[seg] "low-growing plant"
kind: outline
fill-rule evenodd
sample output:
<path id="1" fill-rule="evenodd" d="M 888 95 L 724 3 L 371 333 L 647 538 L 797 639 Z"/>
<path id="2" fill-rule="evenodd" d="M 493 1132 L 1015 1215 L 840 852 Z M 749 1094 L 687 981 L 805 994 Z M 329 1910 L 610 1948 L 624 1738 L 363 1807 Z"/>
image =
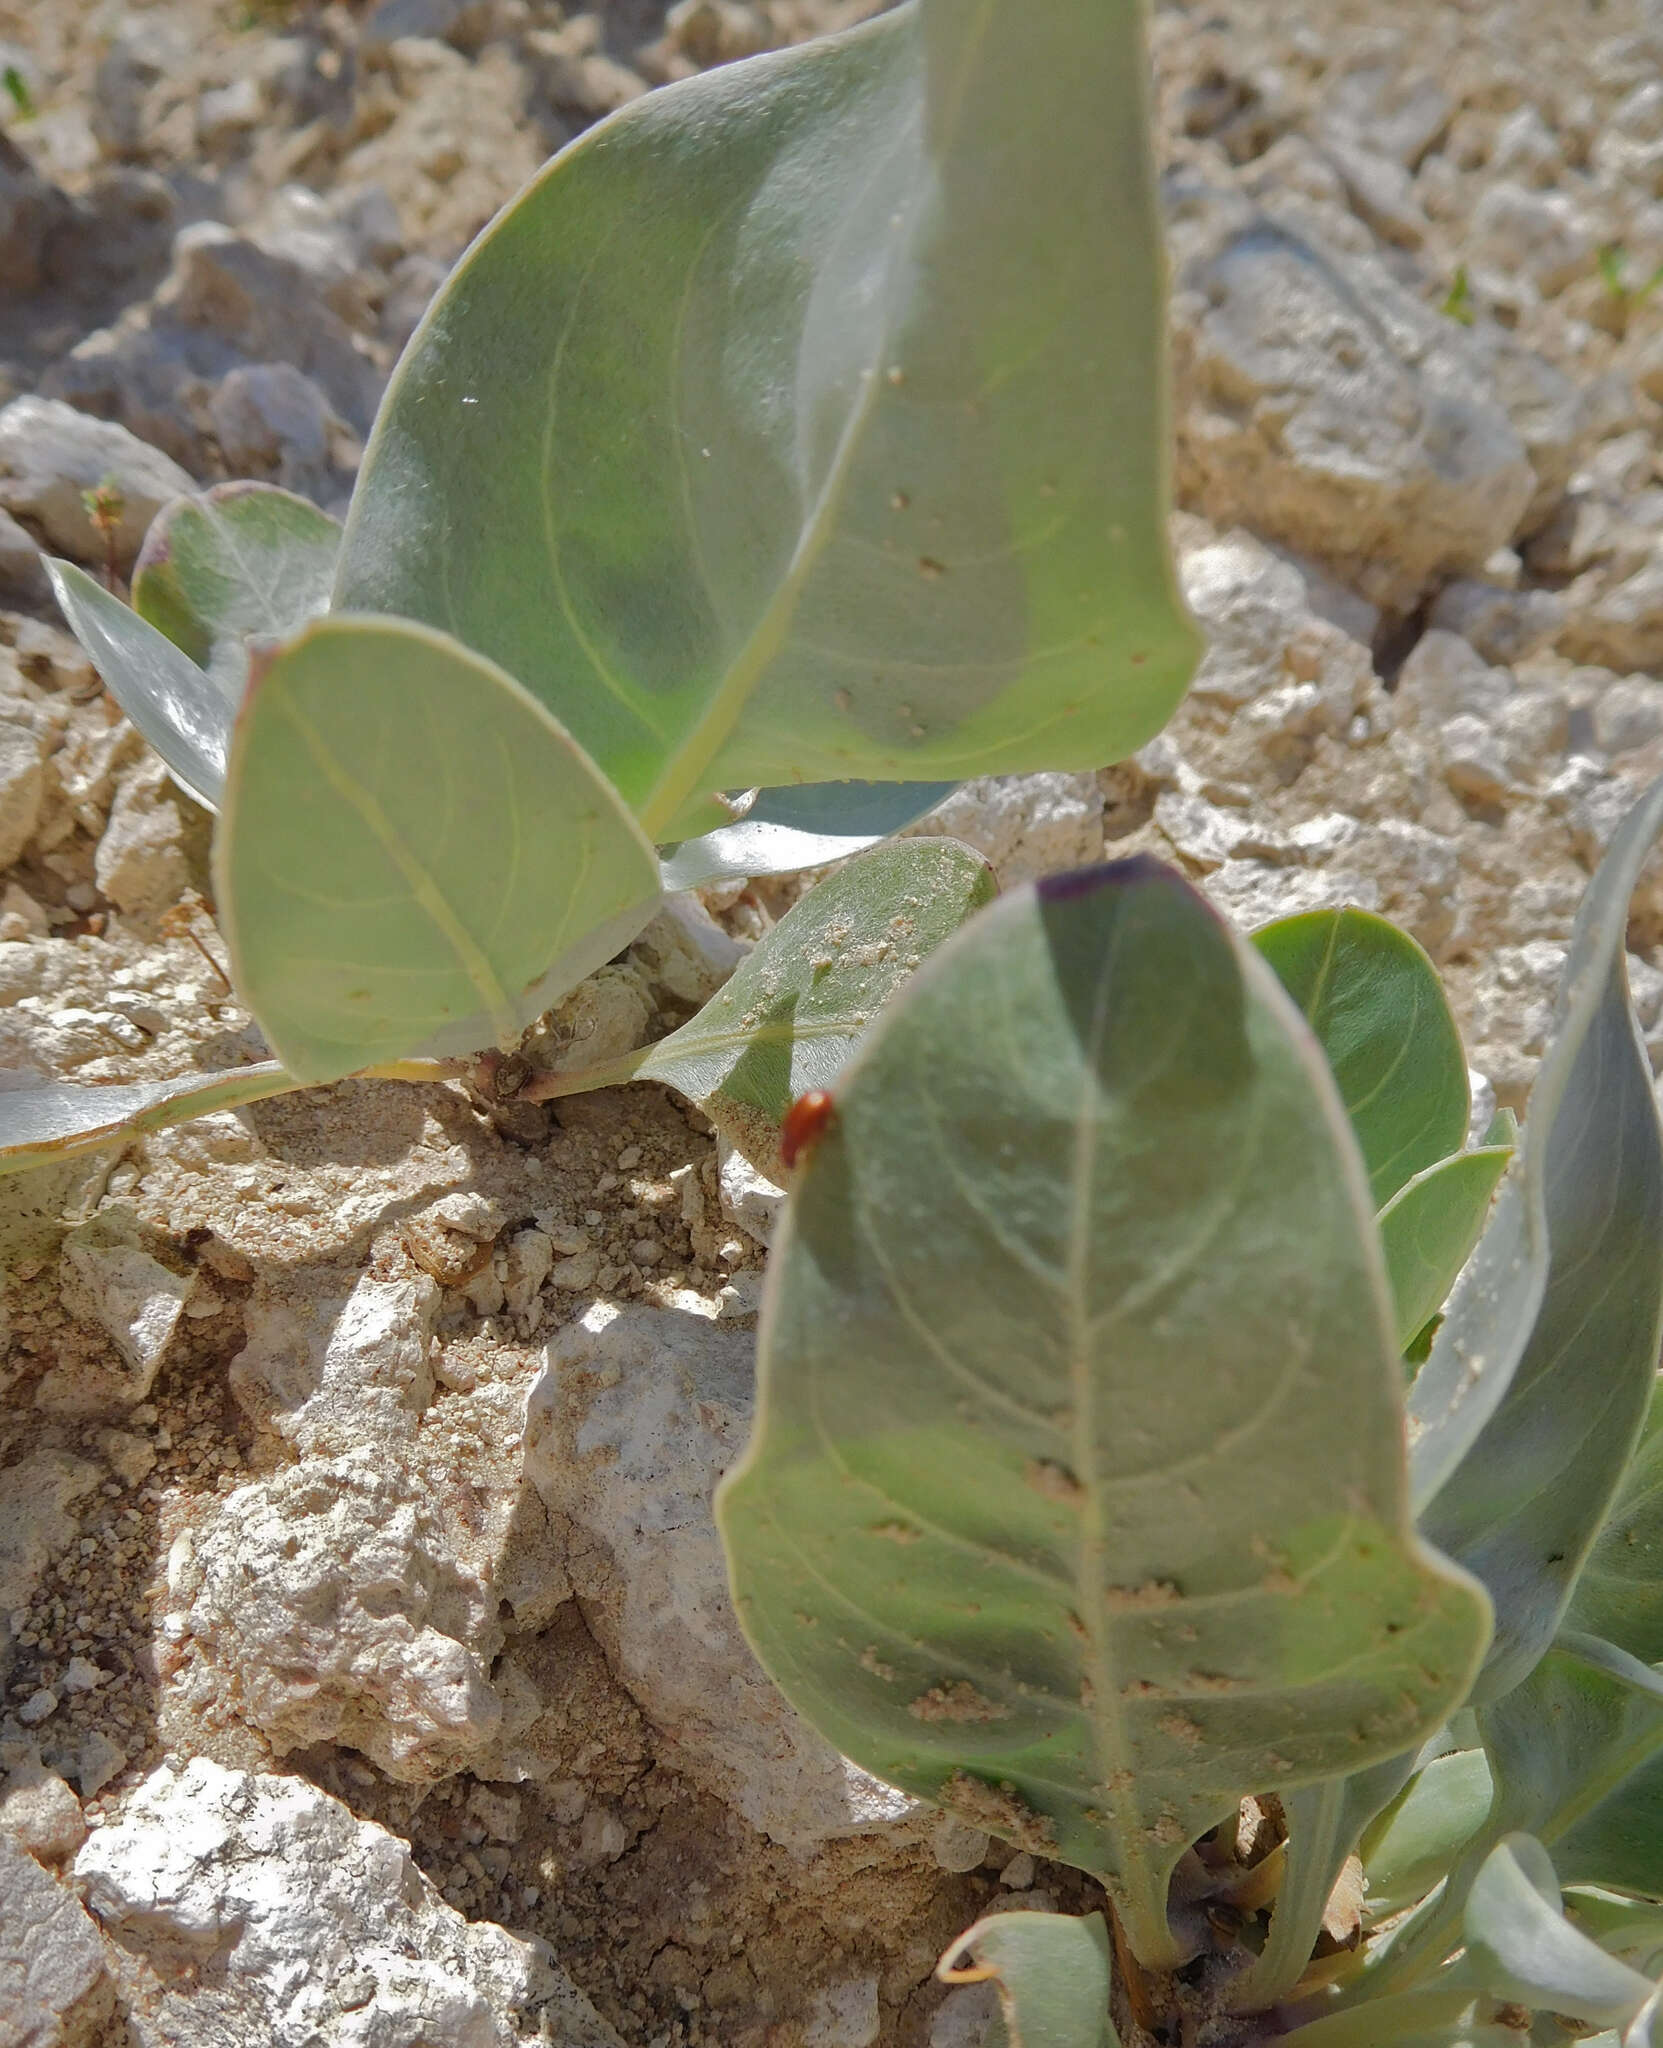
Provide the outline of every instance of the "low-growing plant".
<path id="1" fill-rule="evenodd" d="M 1643 277 L 1630 276 L 1630 252 L 1619 241 L 1600 245 L 1596 253 L 1596 266 L 1605 295 L 1603 306 L 1604 321 L 1619 337 L 1626 333 L 1630 319 L 1663 285 L 1663 264 L 1659 264 Z"/>
<path id="2" fill-rule="evenodd" d="M 306 501 L 257 483 L 221 486 L 162 513 L 134 571 L 131 606 L 67 562 L 51 570 L 62 609 L 118 700 L 188 790 L 216 811 L 212 885 L 233 980 L 275 1056 L 261 1066 L 129 1088 L 12 1090 L 0 1098 L 0 1164 L 22 1165 L 201 1111 L 343 1076 L 522 1075 L 502 1059 L 531 1022 L 636 937 L 670 889 L 827 863 L 913 822 L 969 774 L 1100 767 L 1155 733 L 1185 686 L 1196 650 L 1168 558 L 1162 274 L 1148 157 L 1141 19 L 1134 0 L 913 0 L 856 30 L 697 77 L 637 101 L 566 149 L 484 233 L 438 296 L 389 385 L 343 530 Z M 985 884 L 968 856 L 908 844 L 854 870 L 756 957 L 791 1005 L 717 1003 L 731 1073 L 707 1108 L 765 1151 L 790 1101 Z M 698 1024 L 696 1060 L 662 1047 L 630 1067 L 677 1083 L 716 1071 Z M 620 1078 L 615 1068 L 536 1082 L 545 1092 Z"/>
<path id="3" fill-rule="evenodd" d="M 989 1832 L 1097 1878 L 1109 1921 L 1014 1913 L 981 1922 L 942 1961 L 946 1981 L 997 1980 L 1011 2043 L 1096 2048 L 1125 2032 L 1228 2048 L 1286 2036 L 1303 2048 L 1547 2042 L 1584 2031 L 1640 2048 L 1663 2033 L 1663 1395 L 1663 1135 L 1623 965 L 1630 892 L 1663 822 L 1660 782 L 1620 827 L 1580 910 L 1516 1158 L 1510 1118 L 1469 1147 L 1466 1063 L 1431 966 L 1400 933 L 1356 911 L 1291 918 L 1243 941 L 1176 874 L 1141 858 L 1013 891 L 946 942 L 862 1041 L 824 1108 L 768 1266 L 754 1438 L 717 1496 L 738 1613 L 758 1656 L 799 1710 L 863 1767 Z"/>

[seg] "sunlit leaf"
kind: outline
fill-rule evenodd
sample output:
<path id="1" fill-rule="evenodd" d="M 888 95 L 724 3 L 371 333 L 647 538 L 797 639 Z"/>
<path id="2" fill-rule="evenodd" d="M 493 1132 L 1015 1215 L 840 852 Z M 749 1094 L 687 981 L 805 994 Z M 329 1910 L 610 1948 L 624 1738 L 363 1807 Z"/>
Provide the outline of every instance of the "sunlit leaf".
<path id="1" fill-rule="evenodd" d="M 279 1064 L 267 1061 L 231 1070 L 195 1073 L 163 1081 L 131 1084 L 48 1082 L 0 1090 L 0 1174 L 25 1170 L 52 1160 L 98 1149 L 131 1136 L 291 1090 L 302 1085 Z"/>
<path id="2" fill-rule="evenodd" d="M 1305 913 L 1276 921 L 1254 932 L 1253 942 L 1310 1023 L 1329 1061 L 1364 1158 L 1375 1204 L 1384 1205 L 1411 1179 L 1461 1147 L 1469 1115 L 1469 1085 L 1461 1041 L 1435 968 L 1415 941 L 1388 921 L 1358 909 Z"/>
<path id="3" fill-rule="evenodd" d="M 1169 871 L 1135 860 L 1013 892 L 948 941 L 878 1021 L 838 1083 L 836 1121 L 808 1160 L 772 1258 L 759 1352 L 760 1416 L 749 1449 L 718 1494 L 740 1615 L 758 1655 L 799 1709 L 863 1766 L 1012 1839 L 1100 1874 L 1145 1962 L 1179 1958 L 1164 1915 L 1167 1878 L 1184 1848 L 1255 1788 L 1287 1789 L 1412 1750 L 1459 1705 L 1488 1634 L 1487 1604 L 1472 1582 L 1424 1549 L 1407 1526 L 1399 1364 L 1363 1165 L 1321 1053 L 1269 970 Z"/>
<path id="4" fill-rule="evenodd" d="M 653 850 L 602 777 L 546 711 L 500 671 L 428 629 L 397 620 L 333 619 L 316 623 L 256 668 L 236 729 L 215 855 L 216 894 L 237 985 L 283 1065 L 303 1080 L 324 1080 L 415 1053 L 458 1053 L 512 1037 L 643 928 L 660 900 Z"/>
<path id="5" fill-rule="evenodd" d="M 1463 1849 L 1485 1823 L 1493 1798 L 1489 1763 L 1483 1749 L 1455 1750 L 1428 1762 L 1366 1832 L 1361 1848 L 1370 1914 L 1377 1918 L 1409 1906 L 1432 1890 L 1457 1862 Z"/>
<path id="6" fill-rule="evenodd" d="M 1576 1584 L 1567 1618 L 1574 1629 L 1607 1639 L 1648 1665 L 1663 1664 L 1663 1386 L 1654 1387 L 1645 1431 L 1601 1534 Z"/>
<path id="7" fill-rule="evenodd" d="M 1513 1834 L 1497 1845 L 1480 1869 L 1467 1895 L 1464 1920 L 1468 1965 L 1493 1996 L 1597 2025 L 1627 2023 L 1649 1999 L 1653 1988 L 1647 1979 L 1606 1953 L 1564 1917 L 1553 1861 L 1540 1843 L 1528 1835 Z"/>
<path id="8" fill-rule="evenodd" d="M 1422 1170 L 1396 1192 L 1378 1217 L 1396 1312 L 1396 1325 L 1400 1346 L 1405 1349 L 1443 1304 L 1481 1237 L 1494 1195 L 1513 1154 L 1512 1146 L 1487 1146 L 1451 1155 Z"/>
<path id="9" fill-rule="evenodd" d="M 1663 1325 L 1663 1144 L 1649 1060 L 1629 1000 L 1625 964 L 1626 915 L 1636 876 L 1663 822 L 1663 780 L 1651 788 L 1620 826 L 1578 912 L 1562 982 L 1556 1024 L 1526 1110 L 1521 1169 L 1510 1176 L 1410 1394 L 1411 1442 L 1421 1529 L 1433 1543 L 1483 1578 L 1496 1605 L 1496 1639 L 1478 1696 L 1492 1697 L 1523 1678 L 1550 1640 L 1620 1484 L 1650 1399 Z"/>
<path id="10" fill-rule="evenodd" d="M 390 387 L 355 493 L 336 596 L 340 608 L 423 618 L 497 661 L 552 709 L 660 842 L 685 836 L 687 807 L 715 791 L 863 778 L 920 781 L 1018 769 L 1093 769 L 1139 746 L 1168 716 L 1192 670 L 1196 637 L 1175 596 L 1165 534 L 1167 444 L 1163 273 L 1145 138 L 1146 58 L 1135 0 L 914 0 L 859 28 L 701 75 L 639 99 L 574 142 L 485 232 L 429 310 Z"/>

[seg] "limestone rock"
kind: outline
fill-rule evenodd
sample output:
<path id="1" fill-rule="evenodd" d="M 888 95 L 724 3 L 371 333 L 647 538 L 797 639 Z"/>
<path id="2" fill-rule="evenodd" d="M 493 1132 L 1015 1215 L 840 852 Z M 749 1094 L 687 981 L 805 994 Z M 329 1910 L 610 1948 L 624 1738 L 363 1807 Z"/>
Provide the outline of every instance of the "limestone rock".
<path id="1" fill-rule="evenodd" d="M 151 521 L 165 503 L 196 488 L 190 475 L 164 454 L 111 420 L 94 418 L 52 398 L 27 395 L 0 409 L 0 508 L 37 526 L 54 549 L 82 563 L 103 564 L 106 543 L 95 527 L 82 494 L 110 481 L 119 493 L 122 507 L 113 532 L 117 567 L 129 569 Z"/>
<path id="2" fill-rule="evenodd" d="M 186 802 L 160 760 L 146 757 L 121 775 L 95 858 L 95 875 L 100 892 L 127 916 L 154 916 L 178 904 L 193 878 L 187 848 Z"/>
<path id="3" fill-rule="evenodd" d="M 36 1860 L 46 1865 L 64 1862 L 82 1846 L 89 1833 L 77 1796 L 63 1778 L 37 1761 L 27 1759 L 13 1766 L 0 1789 L 0 1831 L 9 1835 Z"/>
<path id="4" fill-rule="evenodd" d="M 0 2048 L 102 2048 L 116 1999 L 96 1929 L 78 1900 L 6 1833 L 0 1830 Z"/>
<path id="5" fill-rule="evenodd" d="M 359 1749 L 393 1779 L 426 1783 L 458 1769 L 498 1734 L 503 1709 L 487 1673 L 500 1638 L 492 1589 L 459 1570 L 435 1500 L 419 1478 L 382 1448 L 363 1447 L 338 1458 L 313 1458 L 228 1494 L 196 1536 L 186 1626 L 247 1719 L 281 1752 L 325 1741 Z"/>
<path id="6" fill-rule="evenodd" d="M 553 1514 L 566 1517 L 588 1540 L 569 1559 L 574 1589 L 614 1672 L 666 1737 L 679 1764 L 773 1838 L 798 1846 L 910 1822 L 924 1809 L 841 1758 L 788 1706 L 753 1658 L 732 1611 L 725 1561 L 710 1509 L 715 1482 L 744 1446 L 753 1411 L 753 1338 L 728 1326 L 672 1311 L 598 1302 L 554 1338 L 527 1407 L 526 1473 Z"/>
<path id="7" fill-rule="evenodd" d="M 1218 523 L 1249 522 L 1258 533 L 1308 554 L 1377 603 L 1407 609 L 1435 576 L 1474 569 L 1515 535 L 1537 482 L 1524 443 L 1486 384 L 1481 362 L 1462 330 L 1410 296 L 1376 259 L 1336 255 L 1240 203 L 1186 187 L 1171 207 L 1180 495 Z"/>
<path id="8" fill-rule="evenodd" d="M 1103 797 L 1094 774 L 1041 773 L 1028 775 L 977 778 L 962 785 L 926 819 L 909 829 L 913 835 L 952 836 L 986 856 L 1004 888 L 1101 860 Z"/>
<path id="9" fill-rule="evenodd" d="M 62 1264 L 64 1299 L 72 1311 L 107 1332 L 130 1375 L 119 1391 L 126 1404 L 138 1403 L 148 1394 L 195 1285 L 194 1276 L 177 1274 L 142 1246 L 132 1211 L 114 1204 L 71 1232 L 63 1243 Z"/>
<path id="10" fill-rule="evenodd" d="M 36 833 L 46 799 L 46 758 L 41 734 L 32 726 L 0 716 L 0 870 L 16 862 Z"/>
<path id="11" fill-rule="evenodd" d="M 177 1773 L 164 1766 L 144 1782 L 117 1821 L 93 1835 L 74 1867 L 92 1911 L 135 1963 L 153 1963 L 161 1986 L 132 2007 L 137 2048 L 433 2048 L 509 2048 L 538 2037 L 564 2048 L 618 2048 L 617 2036 L 535 1947 L 488 1922 L 468 1923 L 440 1899 L 403 1842 L 302 1779 L 230 1770 L 198 1757 Z M 540 2007 L 550 2026 L 538 2036 L 533 2013 Z"/>
<path id="12" fill-rule="evenodd" d="M 240 1405 L 257 1421 L 275 1429 L 304 1452 L 333 1455 L 373 1441 L 385 1448 L 404 1437 L 433 1395 L 433 1374 L 429 1356 L 440 1289 L 425 1272 L 419 1278 L 385 1281 L 366 1275 L 300 1289 L 282 1274 L 256 1284 L 247 1313 L 250 1340 L 232 1363 L 229 1382 Z M 452 1213 L 463 1213 L 466 1196 L 448 1198 Z M 473 1243 L 461 1229 L 445 1233 Z"/>

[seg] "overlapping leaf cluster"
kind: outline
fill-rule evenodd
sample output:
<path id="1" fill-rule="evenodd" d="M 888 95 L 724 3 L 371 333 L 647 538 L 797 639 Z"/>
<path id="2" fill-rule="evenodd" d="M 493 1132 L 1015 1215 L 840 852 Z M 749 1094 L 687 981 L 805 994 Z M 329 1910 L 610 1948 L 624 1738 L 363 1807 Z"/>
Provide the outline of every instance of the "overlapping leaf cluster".
<path id="1" fill-rule="evenodd" d="M 1657 1363 L 1663 1328 L 1663 1134 L 1623 968 L 1628 898 L 1663 823 L 1660 783 L 1619 829 L 1578 915 L 1551 1040 L 1518 1135 L 1506 1116 L 1472 1144 L 1462 1048 L 1431 965 L 1407 937 L 1360 911 L 1293 917 L 1240 940 L 1178 876 L 1140 859 L 1011 894 L 942 947 L 854 1054 L 770 1265 L 755 1438 L 718 1498 L 740 1615 L 760 1657 L 799 1708 L 865 1767 L 1008 1839 L 1096 1875 L 1172 2024 L 1230 2015 L 1243 2042 L 1294 2031 L 1302 2048 L 1512 2041 L 1538 2010 L 1642 2048 L 1663 2033 L 1663 1495 Z M 1032 2004 L 1041 1988 L 1100 1981 L 1099 1943 L 987 1922 L 943 1966 L 997 1979 L 1012 2041 L 1098 2048 L 1105 2019 Z M 1333 1933 L 1336 1887 L 1360 1844 L 1368 1888 L 1344 1941 Z M 1275 1796 L 1283 1839 L 1242 1844 L 1239 1802 Z"/>
<path id="2" fill-rule="evenodd" d="M 167 510 L 148 539 L 128 604 L 67 563 L 53 570 L 61 606 L 115 694 L 191 793 L 218 810 L 213 890 L 236 986 L 293 1082 L 320 1082 L 513 1043 L 524 1027 L 643 930 L 667 889 L 830 862 L 914 821 L 965 775 L 1033 768 L 1095 770 L 1158 731 L 1188 680 L 1195 644 L 1167 560 L 1161 258 L 1147 155 L 1140 11 L 1135 0 L 910 0 L 860 28 L 685 81 L 634 103 L 565 150 L 484 233 L 428 311 L 382 404 L 344 528 L 301 500 L 260 485 L 225 486 Z M 11 1164 L 100 1135 L 124 1113 L 57 1093 L 7 1105 Z M 132 1107 L 150 1120 L 191 1113 L 217 1075 Z"/>

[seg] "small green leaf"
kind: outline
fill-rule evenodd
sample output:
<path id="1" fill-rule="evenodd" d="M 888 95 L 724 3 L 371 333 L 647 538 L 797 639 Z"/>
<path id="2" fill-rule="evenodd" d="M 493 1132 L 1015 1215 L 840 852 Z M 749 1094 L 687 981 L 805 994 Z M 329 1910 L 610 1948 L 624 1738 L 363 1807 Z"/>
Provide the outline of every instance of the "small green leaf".
<path id="1" fill-rule="evenodd" d="M 0 1175 L 29 1169 L 46 1162 L 97 1149 L 135 1135 L 290 1091 L 302 1085 L 279 1064 L 267 1061 L 236 1069 L 196 1073 L 159 1082 L 99 1085 L 52 1082 L 0 1090 Z"/>
<path id="2" fill-rule="evenodd" d="M 910 781 L 1032 769 L 1097 769 L 1157 732 L 1189 680 L 1197 639 L 1174 591 L 1167 542 L 1165 290 L 1149 157 L 1142 10 L 1135 0 L 913 0 L 854 30 L 702 74 L 635 101 L 568 147 L 480 237 L 427 314 L 388 389 L 353 500 L 335 601 L 341 608 L 423 618 L 501 663 L 559 716 L 659 842 L 686 836 L 685 808 L 711 791 L 861 777 Z"/>
<path id="3" fill-rule="evenodd" d="M 154 627 L 78 567 L 65 561 L 47 560 L 46 569 L 64 616 L 104 683 L 138 731 L 153 746 L 186 792 L 210 809 L 219 803 L 238 691 L 212 679 Z"/>
<path id="4" fill-rule="evenodd" d="M 1572 1628 L 1610 1641 L 1648 1665 L 1663 1664 L 1663 1385 L 1654 1388 L 1644 1434 L 1599 1538 L 1575 1586 L 1567 1619 Z"/>
<path id="5" fill-rule="evenodd" d="M 879 1019 L 839 1081 L 837 1120 L 807 1161 L 771 1260 L 759 1352 L 759 1417 L 749 1448 L 717 1496 L 741 1621 L 760 1658 L 799 1710 L 865 1768 L 1011 1838 L 1099 1874 L 1146 1963 L 1183 1959 L 1166 1923 L 1166 1883 L 1184 1848 L 1256 1788 L 1286 1789 L 1411 1750 L 1460 1704 L 1488 1633 L 1487 1606 L 1472 1582 L 1420 1545 L 1407 1524 L 1399 1367 L 1363 1166 L 1321 1053 L 1266 966 L 1169 870 L 1134 860 L 1012 892 L 947 942 Z"/>
<path id="6" fill-rule="evenodd" d="M 1275 921 L 1252 934 L 1253 942 L 1306 1017 L 1325 1052 L 1364 1157 L 1374 1202 L 1381 1207 L 1415 1175 L 1459 1149 L 1471 1107 L 1461 1040 L 1435 968 L 1410 935 L 1371 913 L 1349 909 L 1308 913 Z"/>
<path id="7" fill-rule="evenodd" d="M 663 850 L 660 864 L 667 892 L 696 887 L 712 881 L 740 879 L 822 866 L 847 857 L 916 822 L 952 794 L 956 783 L 857 783 L 853 782 L 761 791 L 740 821 Z"/>
<path id="8" fill-rule="evenodd" d="M 301 1080 L 325 1080 L 415 1053 L 458 1053 L 508 1039 L 634 937 L 660 901 L 653 851 L 599 773 L 548 713 L 507 675 L 439 634 L 404 621 L 334 618 L 314 624 L 270 657 L 257 661 L 235 732 L 215 856 L 216 891 L 237 985 L 283 1064 Z"/>
<path id="9" fill-rule="evenodd" d="M 958 1984 L 992 1980 L 997 1987 L 1007 2048 L 1121 2048 L 1110 2017 L 1111 1964 L 1108 1934 L 1101 1914 L 1080 1918 L 1048 1913 L 1016 1911 L 989 1915 L 972 1926 L 943 1956 L 935 1974 L 944 1982 Z"/>
<path id="10" fill-rule="evenodd" d="M 1484 1824 L 1491 1808 L 1493 1792 L 1489 1762 L 1482 1749 L 1456 1750 L 1429 1761 L 1365 1832 L 1360 1852 L 1368 1884 L 1367 1907 L 1375 1919 L 1397 1912 L 1427 1895 L 1457 1863 L 1462 1850 Z"/>
<path id="11" fill-rule="evenodd" d="M 1652 1390 L 1663 1327 L 1663 1142 L 1649 1060 L 1629 1000 L 1625 964 L 1627 911 L 1638 870 L 1663 824 L 1663 780 L 1653 785 L 1620 826 L 1578 912 L 1562 983 L 1556 1028 L 1529 1099 L 1520 1169 L 1510 1176 L 1409 1396 L 1420 1528 L 1435 1545 L 1484 1579 L 1496 1605 L 1496 1638 L 1477 1697 L 1492 1697 L 1523 1677 L 1550 1641 L 1632 1456 Z"/>
<path id="12" fill-rule="evenodd" d="M 1565 1911 L 1575 1925 L 1604 1950 L 1653 1979 L 1663 1964 L 1663 1906 L 1622 1896 L 1618 1893 L 1593 1887 L 1568 1887 L 1564 1894 Z"/>
<path id="13" fill-rule="evenodd" d="M 342 534 L 338 523 L 307 500 L 268 484 L 242 482 L 217 485 L 202 495 L 174 500 L 153 521 L 135 566 L 132 585 L 133 607 L 219 683 L 230 704 L 236 705 L 246 678 L 250 641 L 284 639 L 326 611 Z"/>
<path id="14" fill-rule="evenodd" d="M 779 1122 L 797 1096 L 835 1081 L 869 1022 L 925 958 L 997 892 L 984 858 L 954 841 L 919 839 L 871 849 L 811 890 L 747 956 L 721 990 L 692 1020 L 654 1046 L 635 1070 L 640 1078 L 665 1082 L 692 1098 L 762 1172 L 779 1176 Z"/>
<path id="15" fill-rule="evenodd" d="M 1512 1146 L 1489 1146 L 1451 1155 L 1420 1172 L 1395 1193 L 1378 1217 L 1396 1312 L 1396 1325 L 1401 1347 L 1405 1350 L 1442 1306 L 1482 1234 L 1494 1194 L 1513 1155 Z"/>
<path id="16" fill-rule="evenodd" d="M 1643 1976 L 1605 1953 L 1565 1918 L 1553 1862 L 1539 1841 L 1525 1834 L 1512 1834 L 1499 1843 L 1481 1867 L 1466 1898 L 1464 1924 L 1469 1968 L 1494 1996 L 1596 2025 L 1628 2023 L 1651 1996 L 1653 1987 Z"/>

